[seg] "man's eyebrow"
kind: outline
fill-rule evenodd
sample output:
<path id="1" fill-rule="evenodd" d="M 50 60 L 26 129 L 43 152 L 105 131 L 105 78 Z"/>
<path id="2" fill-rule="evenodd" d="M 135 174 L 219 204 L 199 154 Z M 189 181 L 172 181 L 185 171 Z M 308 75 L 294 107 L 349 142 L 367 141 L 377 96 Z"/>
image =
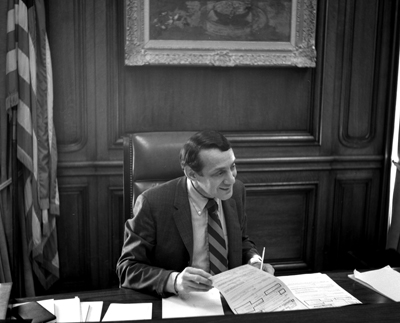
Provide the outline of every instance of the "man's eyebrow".
<path id="1" fill-rule="evenodd" d="M 226 167 L 222 166 L 224 167 L 218 167 L 212 170 L 211 171 L 212 174 L 217 173 L 226 169 Z"/>
<path id="2" fill-rule="evenodd" d="M 216 173 L 220 171 L 224 171 L 228 168 L 233 167 L 231 166 L 235 165 L 235 161 L 233 161 L 230 165 L 225 167 L 226 166 L 219 167 L 213 170 L 212 173 Z"/>

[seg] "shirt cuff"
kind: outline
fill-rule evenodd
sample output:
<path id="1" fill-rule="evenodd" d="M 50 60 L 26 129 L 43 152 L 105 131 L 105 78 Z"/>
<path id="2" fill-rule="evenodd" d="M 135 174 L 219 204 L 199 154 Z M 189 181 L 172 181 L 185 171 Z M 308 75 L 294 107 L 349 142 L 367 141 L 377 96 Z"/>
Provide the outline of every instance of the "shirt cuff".
<path id="1" fill-rule="evenodd" d="M 175 291 L 174 287 L 174 283 L 176 276 L 180 273 L 176 272 L 172 272 L 169 276 L 167 282 L 165 286 L 165 292 L 170 292 L 168 293 L 176 294 Z"/>

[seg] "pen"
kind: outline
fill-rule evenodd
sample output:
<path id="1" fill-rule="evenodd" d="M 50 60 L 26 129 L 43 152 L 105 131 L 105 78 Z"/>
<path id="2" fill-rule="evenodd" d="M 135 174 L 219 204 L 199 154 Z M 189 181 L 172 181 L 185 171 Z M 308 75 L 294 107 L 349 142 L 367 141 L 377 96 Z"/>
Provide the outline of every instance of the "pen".
<path id="1" fill-rule="evenodd" d="M 265 251 L 265 247 L 263 247 L 262 258 L 260 266 L 260 270 L 262 270 L 264 261 Z"/>

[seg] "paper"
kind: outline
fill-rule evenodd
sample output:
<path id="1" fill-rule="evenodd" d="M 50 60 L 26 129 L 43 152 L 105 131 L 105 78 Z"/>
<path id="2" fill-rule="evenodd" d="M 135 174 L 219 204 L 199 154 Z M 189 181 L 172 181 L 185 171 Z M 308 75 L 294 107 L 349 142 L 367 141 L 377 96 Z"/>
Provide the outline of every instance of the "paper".
<path id="1" fill-rule="evenodd" d="M 113 303 L 110 304 L 106 313 L 102 321 L 120 321 L 143 320 L 147 319 L 151 320 L 152 316 L 152 303 L 139 303 L 137 304 L 133 303 L 127 304 Z"/>
<path id="2" fill-rule="evenodd" d="M 57 317 L 57 322 L 81 322 L 82 320 L 81 316 L 80 299 L 77 297 L 74 298 L 58 300 L 54 300 L 54 307 L 55 311 L 54 315 Z"/>
<path id="3" fill-rule="evenodd" d="M 389 266 L 384 267 L 384 268 L 361 273 L 354 269 L 354 275 L 349 275 L 349 277 L 366 285 L 370 288 L 397 302 L 400 302 L 400 273 L 394 270 Z"/>
<path id="4" fill-rule="evenodd" d="M 317 273 L 312 274 L 305 274 L 279 277 L 290 289 L 299 302 L 301 302 L 306 308 L 311 309 L 333 307 L 339 307 L 354 304 L 360 304 L 362 303 L 334 282 L 330 277 L 325 274 Z"/>
<path id="5" fill-rule="evenodd" d="M 52 314 L 56 315 L 57 319 L 53 322 L 100 322 L 101 316 L 103 301 L 80 302 L 78 297 L 71 299 L 59 300 L 49 299 L 38 301 L 38 303 L 48 310 Z M 57 306 L 57 315 L 55 309 Z M 75 321 L 79 318 L 79 321 Z"/>
<path id="6" fill-rule="evenodd" d="M 188 317 L 201 316 L 205 316 L 224 315 L 221 299 L 219 291 L 215 288 L 214 288 L 207 292 L 195 292 L 189 293 L 187 297 L 183 299 L 178 296 L 174 296 L 167 298 L 162 298 L 162 319 L 169 318 Z"/>
<path id="7" fill-rule="evenodd" d="M 101 318 L 101 314 L 103 305 L 103 301 L 93 301 L 89 302 L 81 302 L 81 306 L 82 316 L 83 322 L 100 322 Z"/>
<path id="8" fill-rule="evenodd" d="M 243 265 L 216 275 L 211 278 L 214 286 L 222 293 L 234 314 L 238 314 L 262 312 L 281 311 L 297 307 L 296 300 L 292 293 L 282 281 L 268 273 L 249 265 Z"/>

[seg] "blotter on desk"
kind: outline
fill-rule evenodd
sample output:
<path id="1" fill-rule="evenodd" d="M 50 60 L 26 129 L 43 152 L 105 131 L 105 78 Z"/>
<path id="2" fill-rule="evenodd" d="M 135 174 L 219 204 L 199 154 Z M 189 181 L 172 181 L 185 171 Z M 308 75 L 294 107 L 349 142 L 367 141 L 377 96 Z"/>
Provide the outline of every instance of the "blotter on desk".
<path id="1" fill-rule="evenodd" d="M 31 323 L 43 323 L 56 320 L 56 316 L 51 313 L 46 309 L 38 303 L 33 301 L 34 302 L 29 302 L 18 306 L 14 306 L 11 311 L 11 316 L 17 319 L 22 320 L 31 320 Z"/>

